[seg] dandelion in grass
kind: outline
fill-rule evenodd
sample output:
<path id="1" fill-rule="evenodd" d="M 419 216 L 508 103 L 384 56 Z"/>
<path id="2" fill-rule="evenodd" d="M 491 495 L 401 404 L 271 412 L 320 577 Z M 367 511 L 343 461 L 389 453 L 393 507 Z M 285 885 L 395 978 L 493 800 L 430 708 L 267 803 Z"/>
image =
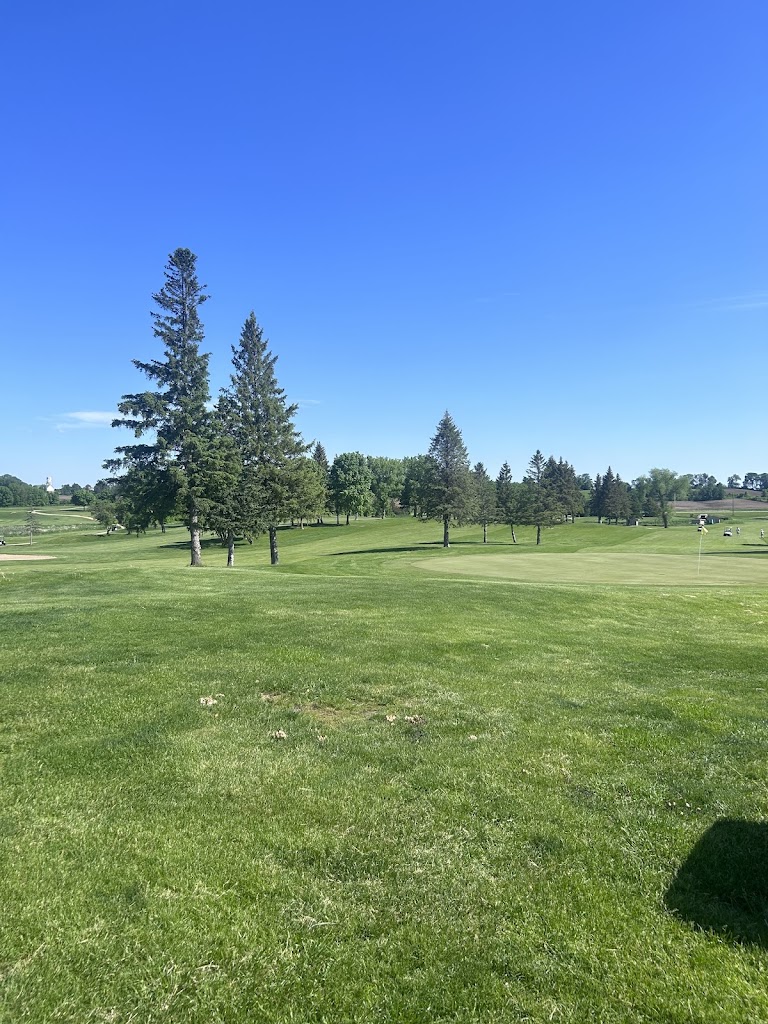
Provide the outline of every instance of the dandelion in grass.
<path id="1" fill-rule="evenodd" d="M 211 696 L 203 696 L 198 699 L 201 706 L 207 707 L 211 707 L 216 705 L 218 701 L 215 697 Z"/>
<path id="2" fill-rule="evenodd" d="M 419 715 L 412 715 L 410 716 L 405 716 L 405 721 L 410 724 L 416 725 L 420 725 L 425 723 L 426 719 Z"/>
<path id="3" fill-rule="evenodd" d="M 386 721 L 391 724 L 392 723 L 396 721 L 398 716 L 394 714 L 388 714 L 386 717 Z"/>
<path id="4" fill-rule="evenodd" d="M 475 734 L 470 734 L 468 738 L 469 738 L 470 741 L 477 741 L 479 737 Z"/>
<path id="5" fill-rule="evenodd" d="M 270 738 L 276 741 L 287 740 L 287 734 L 284 730 L 280 729 L 270 733 Z"/>
<path id="6" fill-rule="evenodd" d="M 327 736 L 317 733 L 316 736 L 318 744 L 323 745 L 327 740 Z"/>

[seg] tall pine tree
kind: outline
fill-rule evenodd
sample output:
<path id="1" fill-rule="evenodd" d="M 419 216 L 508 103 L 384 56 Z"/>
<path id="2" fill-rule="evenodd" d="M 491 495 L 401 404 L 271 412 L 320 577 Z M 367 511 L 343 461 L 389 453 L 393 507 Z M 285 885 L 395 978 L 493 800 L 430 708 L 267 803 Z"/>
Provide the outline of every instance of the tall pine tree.
<path id="1" fill-rule="evenodd" d="M 496 486 L 489 476 L 483 462 L 477 462 L 472 470 L 472 478 L 475 491 L 475 514 L 477 521 L 483 526 L 483 543 L 487 544 L 487 532 L 488 524 L 497 521 L 498 511 L 496 496 Z"/>
<path id="2" fill-rule="evenodd" d="M 510 526 L 513 544 L 517 544 L 515 527 L 527 524 L 531 522 L 530 514 L 532 505 L 532 490 L 528 484 L 513 481 L 510 465 L 505 461 L 500 470 L 495 483 L 499 520 Z"/>
<path id="3" fill-rule="evenodd" d="M 561 518 L 563 510 L 555 490 L 552 485 L 548 468 L 551 470 L 551 463 L 555 461 L 550 456 L 550 461 L 546 460 L 541 451 L 537 450 L 529 461 L 527 475 L 524 481 L 530 489 L 530 520 L 536 527 L 536 544 L 541 545 L 542 528 L 552 525 Z"/>
<path id="4" fill-rule="evenodd" d="M 133 361 L 134 365 L 157 385 L 157 390 L 125 395 L 117 406 L 121 415 L 111 425 L 131 428 L 137 438 L 153 431 L 154 443 L 116 447 L 118 457 L 105 465 L 112 470 L 141 467 L 143 472 L 166 481 L 165 491 L 175 491 L 190 534 L 191 566 L 201 565 L 201 530 L 210 499 L 216 468 L 213 452 L 215 440 L 207 407 L 209 396 L 208 355 L 198 351 L 205 334 L 197 310 L 208 297 L 196 276 L 196 257 L 188 248 L 178 248 L 169 256 L 165 271 L 165 285 L 152 297 L 159 309 L 152 312 L 154 336 L 164 344 L 164 360 Z"/>
<path id="5" fill-rule="evenodd" d="M 474 507 L 472 482 L 470 474 L 468 453 L 459 429 L 448 412 L 446 411 L 430 444 L 427 456 L 430 469 L 430 481 L 425 509 L 429 518 L 441 520 L 443 524 L 443 547 L 450 547 L 449 534 L 451 522 L 464 523 L 471 519 Z"/>
<path id="6" fill-rule="evenodd" d="M 323 511 L 329 507 L 329 480 L 330 464 L 324 447 L 321 442 L 317 441 L 312 449 L 311 456 L 319 467 L 322 474 L 323 488 L 323 496 L 317 520 L 318 525 L 323 525 Z"/>
<path id="7" fill-rule="evenodd" d="M 217 407 L 225 430 L 233 440 L 240 457 L 240 471 L 233 503 L 233 521 L 230 536 L 228 564 L 231 564 L 233 533 L 237 529 L 250 537 L 269 532 L 271 565 L 279 562 L 277 525 L 292 514 L 294 491 L 298 485 L 299 474 L 293 472 L 296 463 L 308 449 L 293 422 L 298 405 L 288 405 L 283 389 L 279 387 L 275 373 L 276 356 L 271 353 L 253 311 L 243 326 L 238 347 L 233 346 L 233 369 L 230 386 L 223 390 Z"/>

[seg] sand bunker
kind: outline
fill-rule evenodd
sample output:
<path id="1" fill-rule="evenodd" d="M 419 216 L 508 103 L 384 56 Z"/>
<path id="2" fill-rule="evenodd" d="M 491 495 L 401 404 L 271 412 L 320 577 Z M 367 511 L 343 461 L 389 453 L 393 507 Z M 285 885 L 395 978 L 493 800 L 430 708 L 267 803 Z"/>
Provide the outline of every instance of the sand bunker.
<path id="1" fill-rule="evenodd" d="M 55 556 L 48 555 L 26 554 L 8 554 L 0 552 L 0 561 L 14 561 L 37 560 L 45 560 L 54 558 Z"/>

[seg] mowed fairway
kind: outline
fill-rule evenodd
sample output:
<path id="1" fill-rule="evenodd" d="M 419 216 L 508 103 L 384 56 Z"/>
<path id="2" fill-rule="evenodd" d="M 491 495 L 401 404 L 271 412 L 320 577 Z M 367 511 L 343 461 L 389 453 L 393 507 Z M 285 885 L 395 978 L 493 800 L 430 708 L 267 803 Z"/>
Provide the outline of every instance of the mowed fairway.
<path id="1" fill-rule="evenodd" d="M 74 532 L 35 537 L 29 551 L 54 559 L 0 564 L 0 771 L 0 1022 L 231 1024 L 283 1021 L 312 1024 L 569 1022 L 573 1024 L 743 1023 L 768 1020 L 768 585 L 743 578 L 765 565 L 758 524 L 746 521 L 736 546 L 714 536 L 704 561 L 743 566 L 732 586 L 657 579 L 698 557 L 696 531 L 608 528 L 584 522 L 547 531 L 541 551 L 526 530 L 513 550 L 507 529 L 495 526 L 484 549 L 478 528 L 454 530 L 451 550 L 442 550 L 440 524 L 400 520 L 280 531 L 281 566 L 270 568 L 265 541 L 238 547 L 233 571 L 216 541 L 206 542 L 203 569 L 188 569 L 183 529 L 137 537 Z M 647 561 L 650 585 L 600 579 L 600 564 L 616 559 L 639 574 Z M 485 575 L 485 565 L 551 567 L 551 579 Z"/>
<path id="2" fill-rule="evenodd" d="M 768 549 L 762 557 L 745 558 L 726 554 L 698 559 L 697 555 L 601 552 L 538 553 L 470 555 L 441 565 L 439 571 L 484 578 L 505 579 L 520 583 L 547 584 L 555 583 L 644 585 L 657 586 L 736 586 L 765 585 L 768 581 Z M 434 559 L 422 559 L 413 562 L 417 568 L 435 569 Z"/>

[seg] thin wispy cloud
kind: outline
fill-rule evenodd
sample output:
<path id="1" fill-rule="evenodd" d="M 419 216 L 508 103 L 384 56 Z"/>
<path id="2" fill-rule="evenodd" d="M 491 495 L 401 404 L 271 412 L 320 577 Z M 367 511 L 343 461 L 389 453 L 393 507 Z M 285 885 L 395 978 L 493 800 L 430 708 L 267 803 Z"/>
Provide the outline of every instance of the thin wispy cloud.
<path id="1" fill-rule="evenodd" d="M 501 292 L 477 296 L 474 298 L 474 302 L 478 304 L 487 304 L 511 298 L 520 296 L 522 292 L 516 291 L 499 291 Z"/>
<path id="2" fill-rule="evenodd" d="M 732 296 L 708 301 L 700 304 L 702 307 L 720 311 L 745 311 L 768 308 L 768 291 L 762 291 L 739 296 Z"/>
<path id="3" fill-rule="evenodd" d="M 79 411 L 61 414 L 56 420 L 56 430 L 61 431 L 84 429 L 97 429 L 111 426 L 113 420 L 118 417 L 118 412 L 92 411 Z"/>

